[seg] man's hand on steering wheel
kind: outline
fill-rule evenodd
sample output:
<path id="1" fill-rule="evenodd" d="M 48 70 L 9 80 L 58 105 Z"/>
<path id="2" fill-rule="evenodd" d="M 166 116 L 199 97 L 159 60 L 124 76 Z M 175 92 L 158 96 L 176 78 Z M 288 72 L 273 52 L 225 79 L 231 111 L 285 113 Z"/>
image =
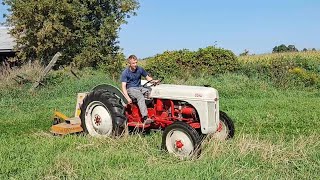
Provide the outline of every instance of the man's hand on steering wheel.
<path id="1" fill-rule="evenodd" d="M 160 84 L 160 80 L 152 80 L 151 83 L 155 86 Z"/>
<path id="2" fill-rule="evenodd" d="M 143 86 L 144 87 L 149 87 L 159 85 L 160 83 L 164 78 L 160 78 L 159 80 L 153 80 L 153 79 L 146 82 Z M 146 85 L 149 83 L 153 84 L 149 86 Z"/>

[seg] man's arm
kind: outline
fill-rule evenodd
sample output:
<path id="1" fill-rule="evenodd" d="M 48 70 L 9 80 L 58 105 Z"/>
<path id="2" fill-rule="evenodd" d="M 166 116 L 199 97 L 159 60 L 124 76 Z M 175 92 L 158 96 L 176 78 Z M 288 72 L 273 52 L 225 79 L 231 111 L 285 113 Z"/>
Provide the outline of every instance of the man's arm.
<path id="1" fill-rule="evenodd" d="M 155 85 L 159 84 L 159 80 L 153 80 L 153 78 L 149 76 L 147 72 L 142 68 L 141 69 L 142 73 L 141 71 L 142 76 L 144 76 L 145 77 L 147 81 L 151 81 L 151 83 Z"/>
<path id="2" fill-rule="evenodd" d="M 152 81 L 153 80 L 152 77 L 151 78 L 148 74 L 146 77 L 147 82 L 148 81 Z"/>
<path id="3" fill-rule="evenodd" d="M 148 73 L 143 69 L 145 68 L 139 67 L 141 71 L 141 75 L 146 78 L 147 81 L 151 81 L 154 79 L 148 75 Z"/>
<path id="4" fill-rule="evenodd" d="M 128 104 L 131 104 L 132 102 L 132 101 L 128 94 L 126 87 L 126 82 L 122 82 L 122 87 L 121 85 L 122 91 L 125 97 L 128 101 Z"/>

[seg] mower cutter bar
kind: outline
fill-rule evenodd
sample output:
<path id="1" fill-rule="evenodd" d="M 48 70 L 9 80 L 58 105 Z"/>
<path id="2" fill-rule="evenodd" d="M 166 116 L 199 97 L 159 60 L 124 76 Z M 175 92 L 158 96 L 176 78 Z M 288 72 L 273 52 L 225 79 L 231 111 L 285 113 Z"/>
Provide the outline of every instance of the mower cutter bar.
<path id="1" fill-rule="evenodd" d="M 83 130 L 83 128 L 81 126 L 81 121 L 79 117 L 74 117 L 70 118 L 63 114 L 63 113 L 56 111 L 55 110 L 54 115 L 55 122 L 59 122 L 58 123 L 51 126 L 51 128 L 50 132 L 54 134 L 64 135 L 73 133 L 82 132 Z M 59 119 L 58 120 L 58 121 L 55 120 Z"/>

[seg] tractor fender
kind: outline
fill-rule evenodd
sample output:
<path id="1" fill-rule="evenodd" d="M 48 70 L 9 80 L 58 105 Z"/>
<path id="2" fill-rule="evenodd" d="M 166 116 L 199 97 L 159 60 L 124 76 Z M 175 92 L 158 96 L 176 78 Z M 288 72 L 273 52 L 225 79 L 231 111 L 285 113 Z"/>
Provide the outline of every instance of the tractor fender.
<path id="1" fill-rule="evenodd" d="M 110 92 L 114 94 L 119 97 L 122 101 L 123 105 L 125 106 L 128 102 L 124 95 L 120 89 L 112 85 L 108 84 L 101 84 L 99 85 L 98 85 L 92 89 L 92 91 L 103 90 L 109 91 Z"/>

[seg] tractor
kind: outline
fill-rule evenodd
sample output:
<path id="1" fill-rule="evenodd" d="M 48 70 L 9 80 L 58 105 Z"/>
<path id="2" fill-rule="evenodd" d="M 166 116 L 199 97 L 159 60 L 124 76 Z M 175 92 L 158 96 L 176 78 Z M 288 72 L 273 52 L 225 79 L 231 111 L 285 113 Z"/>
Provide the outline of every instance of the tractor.
<path id="1" fill-rule="evenodd" d="M 129 104 L 123 94 L 117 87 L 107 84 L 98 85 L 89 92 L 82 93 L 78 93 L 75 117 L 69 118 L 56 111 L 54 124 L 51 128 L 51 132 L 57 134 L 66 134 L 78 132 L 83 132 L 92 136 L 102 137 L 115 136 L 121 136 L 125 130 L 139 130 L 143 132 L 147 132 L 153 130 L 158 130 L 162 131 L 162 142 L 161 147 L 169 152 L 181 157 L 192 157 L 198 151 L 204 138 L 209 135 L 219 140 L 225 140 L 234 136 L 234 124 L 227 114 L 219 110 L 219 100 L 218 91 L 211 87 L 162 84 L 155 85 L 149 81 L 142 80 L 143 87 L 150 88 L 151 92 L 149 98 L 145 99 L 148 111 L 148 115 L 154 122 L 150 124 L 144 124 L 136 101 L 133 98 L 133 103 Z"/>

